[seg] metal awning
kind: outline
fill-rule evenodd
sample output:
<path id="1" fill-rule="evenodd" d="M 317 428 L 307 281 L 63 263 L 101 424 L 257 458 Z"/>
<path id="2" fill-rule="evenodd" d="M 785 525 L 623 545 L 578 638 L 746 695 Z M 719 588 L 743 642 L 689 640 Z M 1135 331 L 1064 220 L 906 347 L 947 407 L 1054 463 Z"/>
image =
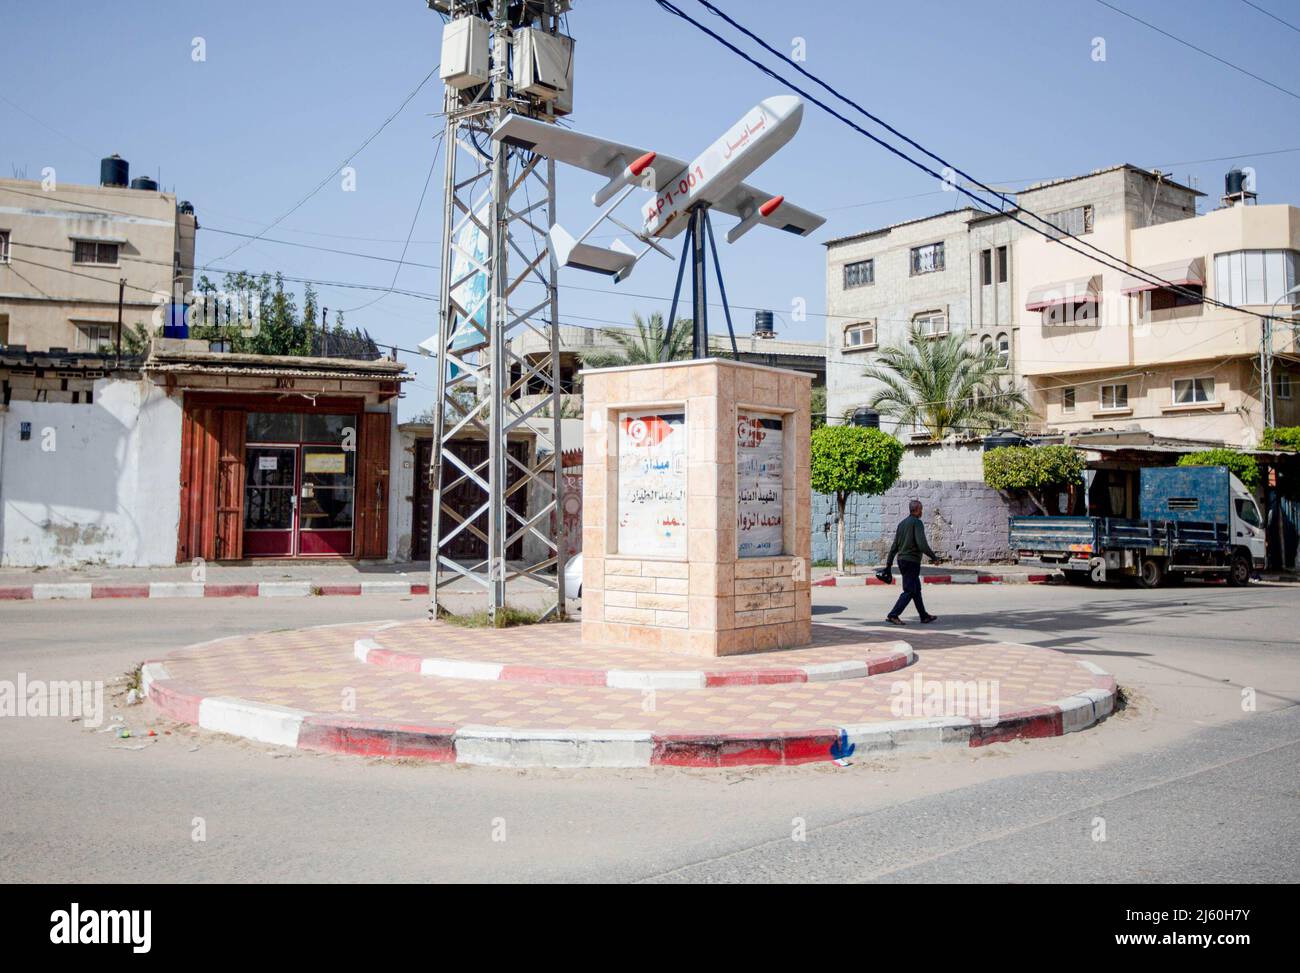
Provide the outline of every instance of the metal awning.
<path id="1" fill-rule="evenodd" d="M 1088 277 L 1058 282 L 1030 289 L 1026 306 L 1027 311 L 1039 311 L 1050 307 L 1088 303 L 1098 303 L 1101 286 L 1099 274 Z"/>
<path id="2" fill-rule="evenodd" d="M 1158 265 L 1148 268 L 1142 268 L 1146 276 L 1125 275 L 1122 293 L 1127 296 L 1174 286 L 1183 286 L 1192 285 L 1204 287 L 1205 281 L 1205 261 L 1203 257 L 1196 257 Z M 1169 283 L 1162 283 L 1145 279 L 1145 277 L 1154 277 Z"/>

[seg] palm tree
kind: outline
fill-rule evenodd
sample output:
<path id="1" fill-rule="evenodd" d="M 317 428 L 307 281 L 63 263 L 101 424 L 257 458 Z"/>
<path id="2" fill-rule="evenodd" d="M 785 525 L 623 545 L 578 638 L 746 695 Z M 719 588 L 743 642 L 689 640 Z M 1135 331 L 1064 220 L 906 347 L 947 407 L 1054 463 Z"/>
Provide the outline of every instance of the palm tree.
<path id="1" fill-rule="evenodd" d="M 882 384 L 868 403 L 871 408 L 903 425 L 921 426 L 934 441 L 958 432 L 979 432 L 1019 424 L 1031 415 L 1024 393 L 1002 383 L 1003 363 L 991 347 L 973 352 L 962 335 L 953 333 L 930 338 L 914 327 L 905 346 L 887 346 L 878 352 L 878 364 L 865 370 L 865 376 Z"/>
<path id="2" fill-rule="evenodd" d="M 634 313 L 634 328 L 604 328 L 600 333 L 617 347 L 611 349 L 579 353 L 584 368 L 602 368 L 655 363 L 661 360 L 660 350 L 663 345 L 665 328 L 662 313 L 655 312 L 646 320 L 638 313 Z M 667 355 L 662 358 L 669 361 L 689 359 L 692 353 L 693 324 L 690 319 L 679 318 L 672 332 Z"/>

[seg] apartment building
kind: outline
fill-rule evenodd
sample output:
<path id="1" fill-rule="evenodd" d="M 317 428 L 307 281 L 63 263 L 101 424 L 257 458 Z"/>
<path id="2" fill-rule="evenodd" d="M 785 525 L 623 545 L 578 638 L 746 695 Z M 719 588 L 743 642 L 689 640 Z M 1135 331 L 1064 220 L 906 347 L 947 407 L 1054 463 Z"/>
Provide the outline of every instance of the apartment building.
<path id="1" fill-rule="evenodd" d="M 1144 226 L 1132 207 L 1099 216 L 1091 240 L 1149 274 L 1135 274 L 1103 267 L 1049 240 L 1025 238 L 1018 245 L 1016 301 L 1021 310 L 1022 371 L 1036 409 L 1048 429 L 1068 433 L 1099 429 L 1139 429 L 1164 437 L 1248 447 L 1256 445 L 1264 427 L 1260 358 L 1265 315 L 1291 316 L 1300 298 L 1288 294 L 1300 281 L 1300 209 L 1287 205 L 1247 205 L 1242 201 L 1201 215 Z M 1300 361 L 1294 325 L 1277 323 L 1272 330 L 1272 374 L 1276 425 L 1300 424 Z M 1208 302 L 1217 301 L 1241 309 L 1233 311 Z M 1155 276 L 1174 286 L 1158 286 Z"/>
<path id="2" fill-rule="evenodd" d="M 1060 317 L 1071 307 L 1086 309 L 1103 282 L 1095 279 L 1101 268 L 1023 224 L 1038 226 L 1054 237 L 1070 232 L 1115 254 L 1127 252 L 1129 231 L 1194 218 L 1198 191 L 1169 180 L 1165 175 L 1128 165 L 1120 165 L 1086 175 L 1037 184 L 1015 195 L 1019 208 L 1003 213 L 959 209 L 827 242 L 827 307 L 828 412 L 836 417 L 868 403 L 877 385 L 861 374 L 882 346 L 904 343 L 913 326 L 930 335 L 952 332 L 968 334 L 972 346 L 995 350 L 1011 383 L 1023 388 L 1041 368 L 1056 369 L 1065 365 L 1060 348 L 1045 348 L 1021 334 L 1026 319 L 1038 326 L 1040 313 Z M 1023 246 L 1033 247 L 1035 253 L 1067 253 L 1081 261 L 1073 279 L 1056 267 L 1022 259 Z"/>
<path id="3" fill-rule="evenodd" d="M 979 212 L 971 207 L 951 211 L 827 241 L 827 318 L 826 333 L 827 411 L 832 422 L 868 402 L 877 384 L 863 377 L 863 369 L 873 362 L 880 348 L 904 343 L 914 327 L 931 336 L 970 329 L 973 287 L 970 276 L 975 272 L 970 225 Z M 897 432 L 887 420 L 881 426 Z"/>
<path id="4" fill-rule="evenodd" d="M 168 323 L 168 304 L 183 303 L 183 295 L 192 289 L 196 225 L 193 208 L 146 176 L 130 180 L 128 162 L 115 156 L 102 160 L 100 185 L 77 185 L 54 180 L 0 179 L 0 346 L 19 346 L 34 351 L 65 349 L 90 353 L 117 349 L 119 294 L 124 331 L 130 333 L 138 323 L 152 330 Z"/>

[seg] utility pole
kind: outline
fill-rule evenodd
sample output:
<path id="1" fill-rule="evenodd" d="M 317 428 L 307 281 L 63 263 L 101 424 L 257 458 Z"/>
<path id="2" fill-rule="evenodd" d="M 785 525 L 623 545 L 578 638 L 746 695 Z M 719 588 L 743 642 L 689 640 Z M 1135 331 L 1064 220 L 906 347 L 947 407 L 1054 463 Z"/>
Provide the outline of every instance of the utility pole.
<path id="1" fill-rule="evenodd" d="M 513 587 L 528 579 L 554 590 L 555 599 L 544 615 L 565 616 L 561 454 L 561 398 L 556 267 L 545 235 L 555 218 L 555 163 L 521 146 L 491 139 L 492 131 L 512 113 L 554 122 L 554 101 L 516 90 L 510 63 L 526 29 L 563 40 L 559 27 L 569 0 L 429 0 L 429 6 L 448 17 L 449 33 L 466 17 L 487 17 L 489 70 L 481 83 L 445 84 L 443 223 L 434 437 L 431 453 L 430 571 L 431 613 L 439 613 L 446 586 L 460 580 L 484 591 L 488 616 L 496 623 Z M 547 415 L 551 451 L 517 451 L 533 441 Z M 541 340 L 546 351 L 526 358 L 511 341 L 528 336 Z M 463 556 L 476 548 L 483 557 Z"/>
<path id="2" fill-rule="evenodd" d="M 125 287 L 127 282 L 125 278 L 119 278 L 119 295 L 117 309 L 116 352 L 116 358 L 120 361 L 122 354 L 122 339 L 124 295 Z"/>

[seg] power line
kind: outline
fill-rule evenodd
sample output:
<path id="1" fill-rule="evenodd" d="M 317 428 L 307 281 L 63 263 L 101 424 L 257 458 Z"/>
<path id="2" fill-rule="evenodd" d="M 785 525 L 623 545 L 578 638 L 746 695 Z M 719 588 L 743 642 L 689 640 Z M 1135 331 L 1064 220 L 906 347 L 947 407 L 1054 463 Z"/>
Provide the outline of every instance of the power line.
<path id="1" fill-rule="evenodd" d="M 808 94 L 665 0 L 655 0 L 664 8 L 690 23 L 765 73 L 808 98 L 831 115 L 889 151 L 967 196 L 988 212 L 994 212 L 987 201 L 950 179 L 948 173 L 959 175 L 1012 208 L 1012 212 L 1002 209 L 997 212 L 1051 240 L 1061 243 L 1069 249 L 1115 270 L 1123 269 L 1149 283 L 1154 283 L 1190 298 L 1207 301 L 1202 295 L 1197 295 L 1064 230 L 971 175 L 925 147 L 805 69 L 799 63 L 776 49 L 707 0 L 698 0 L 706 9 L 817 84 L 841 101 L 946 168 L 949 172 L 942 175 L 849 120 L 812 95 Z M 1103 260 L 1063 242 L 1066 236 L 1108 259 Z M 1031 225 L 1016 217 L 1016 211 L 1032 217 L 1053 232 Z M 1228 306 L 1209 298 L 1207 303 Z M 1122 267 L 1108 262 L 1117 261 Z"/>
<path id="2" fill-rule="evenodd" d="M 1217 62 L 1300 101 L 1300 93 L 1281 86 L 1211 52 L 1171 33 L 1158 26 L 1140 18 L 1104 0 L 1095 0 L 1101 5 Z"/>
<path id="3" fill-rule="evenodd" d="M 437 270 L 439 265 L 406 261 L 401 259 L 330 247 L 326 247 L 293 241 L 264 237 L 208 226 L 201 227 L 207 232 L 246 238 L 250 241 L 256 240 L 260 242 L 297 247 L 316 251 L 349 256 L 389 263 L 403 263 L 408 266 Z"/>
<path id="4" fill-rule="evenodd" d="M 395 287 L 402 268 L 405 264 L 405 258 L 426 197 L 428 187 L 435 169 L 442 144 L 443 132 L 439 132 L 435 137 L 437 144 L 432 155 L 430 166 L 414 211 L 405 243 L 387 292 L 366 303 L 352 308 L 345 309 L 340 313 L 351 313 L 373 305 L 391 293 Z"/>
<path id="5" fill-rule="evenodd" d="M 1263 14 L 1295 31 L 1300 32 L 1300 27 L 1276 15 L 1255 3 L 1250 0 L 1242 0 L 1242 2 Z"/>
<path id="6" fill-rule="evenodd" d="M 92 157 L 96 154 L 89 148 L 70 136 L 49 124 L 0 93 L 0 99 L 13 108 L 38 124 L 76 146 Z"/>
<path id="7" fill-rule="evenodd" d="M 1263 319 L 1267 316 L 1198 294 L 1135 265 L 1059 227 L 1035 213 L 1018 205 L 1005 195 L 993 189 L 913 140 L 802 67 L 729 17 L 707 0 L 697 0 L 706 8 L 845 103 L 948 169 L 1001 200 L 1012 209 L 994 210 L 986 200 L 858 125 L 822 101 L 779 74 L 687 14 L 668 0 L 654 0 L 661 8 L 695 27 L 761 71 L 809 100 L 835 118 L 886 150 L 973 200 L 984 213 L 1003 216 L 1099 264 L 1192 299 Z M 1031 217 L 1050 228 L 1051 232 L 1025 222 L 1017 213 Z M 1065 241 L 1072 240 L 1096 252 L 1091 255 Z"/>
<path id="8" fill-rule="evenodd" d="M 397 117 L 424 86 L 437 72 L 439 65 L 435 64 L 433 68 L 403 100 L 399 106 L 353 151 L 340 163 L 333 168 L 320 182 L 289 209 L 280 215 L 250 240 L 245 241 L 217 259 L 222 260 L 227 259 L 277 225 L 303 205 L 331 180 L 377 137 Z"/>

